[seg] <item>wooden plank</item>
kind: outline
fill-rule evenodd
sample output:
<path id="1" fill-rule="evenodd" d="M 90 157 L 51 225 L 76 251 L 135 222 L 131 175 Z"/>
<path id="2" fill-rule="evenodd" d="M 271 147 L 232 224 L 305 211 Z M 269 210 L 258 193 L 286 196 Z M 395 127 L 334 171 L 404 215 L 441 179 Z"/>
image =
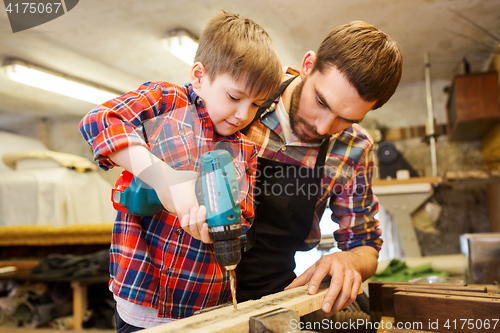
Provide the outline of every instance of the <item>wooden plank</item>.
<path id="1" fill-rule="evenodd" d="M 239 310 L 235 311 L 232 306 L 227 306 L 208 311 L 170 323 L 161 325 L 143 330 L 140 332 L 149 333 L 166 333 L 170 332 L 197 333 L 201 332 L 208 333 L 245 333 L 249 332 L 249 321 L 250 317 L 258 315 L 280 308 L 285 308 L 295 311 L 300 317 L 320 309 L 327 291 L 328 284 L 323 284 L 319 290 L 314 296 L 307 293 L 307 286 L 303 286 L 266 296 L 258 300 L 252 300 L 237 304 Z"/>
<path id="2" fill-rule="evenodd" d="M 372 281 L 368 283 L 369 293 L 370 307 L 371 311 L 380 312 L 383 310 L 382 305 L 382 286 L 386 284 L 398 285 L 402 286 L 417 285 L 429 285 L 429 283 L 424 282 L 420 283 L 402 282 L 378 281 Z M 465 283 L 433 283 L 433 285 L 438 286 L 442 285 L 447 286 L 465 286 Z"/>
<path id="3" fill-rule="evenodd" d="M 491 298 L 481 297 L 469 297 L 463 296 L 428 294 L 408 292 L 396 292 L 394 296 L 395 323 L 404 325 L 404 323 L 422 323 L 422 329 L 437 332 L 461 332 L 488 333 L 500 331 L 500 300 Z"/>
<path id="4" fill-rule="evenodd" d="M 393 179 L 389 180 L 383 179 L 375 179 L 372 181 L 372 185 L 375 186 L 387 186 L 396 185 L 419 184 L 423 183 L 434 184 L 439 184 L 443 182 L 443 177 L 439 177 L 435 176 L 437 177 L 412 177 L 408 179 Z"/>
<path id="5" fill-rule="evenodd" d="M 84 244 L 110 244 L 113 225 L 111 222 L 106 224 L 95 224 L 77 225 L 61 227 L 45 226 L 4 226 L 0 227 L 0 246 L 48 246 L 61 245 Z"/>
<path id="6" fill-rule="evenodd" d="M 500 286 L 493 284 L 468 284 L 468 286 L 479 286 L 484 287 L 488 290 L 485 292 L 490 293 L 495 293 L 500 294 Z"/>
<path id="7" fill-rule="evenodd" d="M 433 294 L 450 295 L 468 297 L 480 297 L 500 299 L 500 294 L 488 292 L 486 291 L 482 292 L 466 291 L 467 292 L 455 290 L 439 289 L 422 288 L 404 287 L 398 287 L 394 289 L 394 293 L 399 292 L 405 292 L 428 293 Z"/>
<path id="8" fill-rule="evenodd" d="M 412 126 L 414 127 L 394 128 L 389 128 L 382 130 L 382 136 L 384 141 L 394 141 L 420 137 L 422 138 L 426 137 L 426 130 L 425 126 Z M 447 134 L 447 124 L 440 124 L 442 125 L 435 124 L 435 134 L 438 136 Z"/>
<path id="9" fill-rule="evenodd" d="M 429 284 L 411 285 L 411 288 L 416 289 L 437 290 L 441 290 L 454 291 L 462 293 L 486 293 L 486 287 L 482 287 L 458 286 L 454 286 L 442 285 L 438 286 L 433 283 Z M 381 297 L 382 305 L 382 312 L 384 316 L 394 316 L 394 295 L 395 289 L 401 286 L 396 284 L 384 284 L 382 287 Z"/>

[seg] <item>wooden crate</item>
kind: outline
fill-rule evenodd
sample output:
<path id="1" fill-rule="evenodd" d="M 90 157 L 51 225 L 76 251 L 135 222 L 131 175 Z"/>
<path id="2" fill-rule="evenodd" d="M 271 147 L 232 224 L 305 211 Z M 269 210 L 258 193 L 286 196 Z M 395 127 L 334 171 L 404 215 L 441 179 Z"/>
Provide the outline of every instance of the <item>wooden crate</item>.
<path id="1" fill-rule="evenodd" d="M 481 139 L 485 135 L 500 121 L 499 92 L 499 84 L 497 72 L 489 72 L 487 73 L 460 75 L 455 77 L 453 83 L 447 105 L 448 117 L 448 122 L 450 139 L 460 141 Z"/>

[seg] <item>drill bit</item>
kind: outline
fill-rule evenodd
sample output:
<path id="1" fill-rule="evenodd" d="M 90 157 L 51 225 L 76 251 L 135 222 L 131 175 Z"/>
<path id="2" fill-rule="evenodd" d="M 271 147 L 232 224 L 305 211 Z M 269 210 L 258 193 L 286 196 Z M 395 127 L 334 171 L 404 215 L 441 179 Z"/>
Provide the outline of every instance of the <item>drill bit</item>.
<path id="1" fill-rule="evenodd" d="M 235 278 L 234 276 L 235 274 L 234 270 L 231 270 L 230 273 L 230 286 L 232 297 L 233 306 L 235 311 L 237 310 L 236 291 Z"/>

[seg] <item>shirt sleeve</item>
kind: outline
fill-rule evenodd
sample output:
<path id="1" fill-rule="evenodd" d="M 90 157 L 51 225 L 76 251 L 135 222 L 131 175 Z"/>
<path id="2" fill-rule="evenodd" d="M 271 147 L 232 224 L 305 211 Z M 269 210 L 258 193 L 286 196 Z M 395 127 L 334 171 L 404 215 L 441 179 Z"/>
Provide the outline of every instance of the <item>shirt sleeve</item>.
<path id="1" fill-rule="evenodd" d="M 372 174 L 374 166 L 373 151 L 373 146 L 369 140 L 368 143 L 356 166 L 352 179 L 337 195 L 335 200 L 331 200 L 330 205 L 332 212 L 332 220 L 339 224 L 339 229 L 334 232 L 334 236 L 340 250 L 348 250 L 359 246 L 366 245 L 370 246 L 380 251 L 382 243 L 379 221 L 375 219 L 375 215 L 378 211 L 378 200 L 372 191 Z"/>
<path id="2" fill-rule="evenodd" d="M 94 155 L 94 160 L 98 161 L 100 167 L 106 170 L 116 165 L 106 156 L 116 151 L 127 146 L 135 145 L 148 146 L 140 132 L 135 130 L 145 121 L 153 118 L 166 110 L 166 105 L 163 101 L 168 88 L 157 82 L 147 82 L 139 87 L 139 89 L 132 91 L 98 106 L 83 117 L 80 123 L 80 130 L 84 138 L 92 147 Z"/>

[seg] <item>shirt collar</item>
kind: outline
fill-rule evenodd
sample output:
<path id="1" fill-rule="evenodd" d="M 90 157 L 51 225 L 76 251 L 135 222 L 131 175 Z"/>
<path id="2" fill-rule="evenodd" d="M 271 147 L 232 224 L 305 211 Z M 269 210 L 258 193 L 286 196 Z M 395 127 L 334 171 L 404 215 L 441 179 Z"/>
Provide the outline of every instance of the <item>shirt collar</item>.
<path id="1" fill-rule="evenodd" d="M 237 139 L 240 137 L 239 131 L 230 136 L 220 136 L 218 133 L 214 132 L 211 124 L 211 120 L 209 115 L 205 107 L 203 99 L 195 92 L 193 88 L 191 83 L 186 83 L 183 89 L 187 90 L 187 94 L 189 99 L 189 104 L 196 105 L 196 109 L 199 117 L 204 125 L 205 130 L 209 131 L 209 134 L 214 136 L 215 141 L 223 140 L 222 141 L 226 140 L 230 140 Z"/>
<path id="2" fill-rule="evenodd" d="M 206 110 L 203 99 L 198 95 L 197 94 L 194 90 L 191 83 L 187 83 L 184 87 L 187 92 L 188 97 L 189 95 L 189 103 L 193 105 L 196 105 L 196 107 L 200 116 L 200 118 L 209 118 L 208 112 Z"/>

